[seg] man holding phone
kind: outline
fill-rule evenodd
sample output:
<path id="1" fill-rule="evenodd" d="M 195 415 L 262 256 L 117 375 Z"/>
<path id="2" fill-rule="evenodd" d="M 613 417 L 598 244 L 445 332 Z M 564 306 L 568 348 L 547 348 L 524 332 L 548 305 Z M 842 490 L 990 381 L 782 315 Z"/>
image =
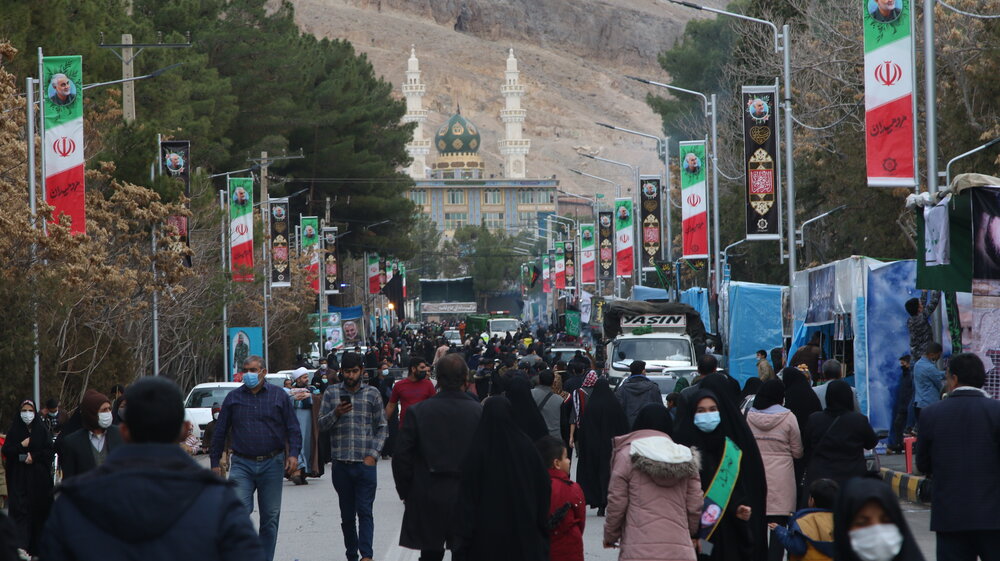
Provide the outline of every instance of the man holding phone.
<path id="1" fill-rule="evenodd" d="M 329 430 L 331 439 L 332 481 L 339 498 L 346 555 L 348 561 L 357 561 L 359 553 L 363 561 L 370 561 L 373 557 L 373 542 L 374 530 L 373 507 L 377 482 L 376 462 L 387 433 L 387 426 L 379 390 L 361 383 L 364 368 L 362 355 L 345 352 L 341 362 L 342 383 L 329 386 L 324 394 L 318 422 L 320 432 Z"/>

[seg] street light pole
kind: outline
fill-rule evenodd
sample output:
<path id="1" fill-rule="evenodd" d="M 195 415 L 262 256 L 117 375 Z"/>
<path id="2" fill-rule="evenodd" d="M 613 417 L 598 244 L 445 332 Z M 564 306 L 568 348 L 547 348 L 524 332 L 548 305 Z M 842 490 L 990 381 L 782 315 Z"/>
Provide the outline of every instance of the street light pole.
<path id="1" fill-rule="evenodd" d="M 953 158 L 946 164 L 946 183 L 945 188 L 950 188 L 951 182 L 951 174 L 950 170 L 953 163 L 968 156 L 986 149 L 999 142 L 1000 142 L 1000 136 L 990 141 L 973 149 L 968 151 Z"/>
<path id="2" fill-rule="evenodd" d="M 633 184 L 638 191 L 640 172 L 638 167 L 626 163 L 608 159 L 588 154 L 579 154 L 590 159 L 628 168 L 633 172 L 634 180 Z M 639 283 L 640 275 L 639 248 L 637 240 L 641 239 L 641 236 L 637 236 L 634 231 L 633 236 L 633 287 Z M 634 220 L 635 226 L 634 230 L 641 232 L 639 221 Z M 632 195 L 633 203 L 635 200 L 635 194 Z M 620 197 L 620 189 L 616 196 Z M 618 278 L 616 272 L 616 279 Z"/>

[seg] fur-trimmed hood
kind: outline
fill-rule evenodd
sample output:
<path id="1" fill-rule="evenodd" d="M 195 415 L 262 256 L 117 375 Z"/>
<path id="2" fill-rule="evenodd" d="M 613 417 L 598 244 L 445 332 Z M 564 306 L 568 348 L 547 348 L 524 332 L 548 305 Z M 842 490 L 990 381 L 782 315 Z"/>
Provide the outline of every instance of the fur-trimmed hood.
<path id="1" fill-rule="evenodd" d="M 640 430 L 614 439 L 616 452 L 628 446 L 628 454 L 635 469 L 649 476 L 653 481 L 662 486 L 673 486 L 691 477 L 698 476 L 700 469 L 700 455 L 696 448 L 690 448 L 676 443 L 663 433 L 652 430 Z"/>

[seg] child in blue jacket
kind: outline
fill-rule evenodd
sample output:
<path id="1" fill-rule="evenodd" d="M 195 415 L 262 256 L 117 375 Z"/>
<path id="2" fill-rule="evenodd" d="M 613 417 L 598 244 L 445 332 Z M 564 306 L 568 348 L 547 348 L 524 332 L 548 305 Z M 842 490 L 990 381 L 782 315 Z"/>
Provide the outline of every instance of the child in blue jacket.
<path id="1" fill-rule="evenodd" d="M 839 489 L 838 483 L 829 479 L 818 479 L 809 486 L 808 508 L 795 512 L 789 520 L 787 527 L 780 526 L 775 523 L 768 524 L 772 532 L 771 539 L 778 539 L 788 552 L 790 561 L 830 561 L 833 557 L 833 509 Z"/>

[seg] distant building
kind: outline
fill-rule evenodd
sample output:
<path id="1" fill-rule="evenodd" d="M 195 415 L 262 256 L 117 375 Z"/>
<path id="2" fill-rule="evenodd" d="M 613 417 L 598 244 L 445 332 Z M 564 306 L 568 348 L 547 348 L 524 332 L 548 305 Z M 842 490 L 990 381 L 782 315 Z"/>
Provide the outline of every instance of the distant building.
<path id="1" fill-rule="evenodd" d="M 436 132 L 433 139 L 425 139 L 427 114 L 421 103 L 427 89 L 420 79 L 419 61 L 411 48 L 403 90 L 408 110 L 402 121 L 419 123 L 412 140 L 406 147 L 414 162 L 406 171 L 416 181 L 409 198 L 450 238 L 458 227 L 466 225 L 482 225 L 494 230 L 504 230 L 509 234 L 531 229 L 541 236 L 546 217 L 556 211 L 556 193 L 559 183 L 557 179 L 527 179 L 525 161 L 532 142 L 522 136 L 526 111 L 521 108 L 520 98 L 525 94 L 525 87 L 519 83 L 519 72 L 512 48 L 509 52 L 501 92 L 505 99 L 505 108 L 500 115 L 505 125 L 505 138 L 499 140 L 499 150 L 504 159 L 504 174 L 500 179 L 487 174 L 480 152 L 482 141 L 478 127 L 462 114 L 460 108 Z M 432 143 L 438 156 L 429 164 L 428 159 Z"/>

